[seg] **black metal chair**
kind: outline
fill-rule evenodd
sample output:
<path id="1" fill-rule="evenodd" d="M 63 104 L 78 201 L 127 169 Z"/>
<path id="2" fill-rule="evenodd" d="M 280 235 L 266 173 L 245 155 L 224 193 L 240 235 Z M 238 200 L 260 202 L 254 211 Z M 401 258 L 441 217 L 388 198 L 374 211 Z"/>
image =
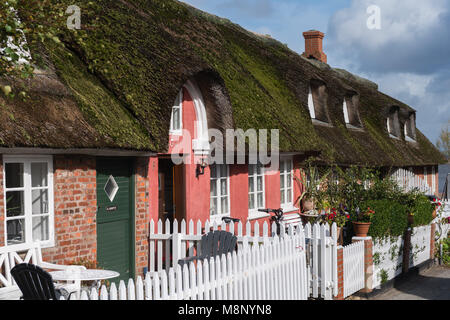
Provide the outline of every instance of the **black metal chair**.
<path id="1" fill-rule="evenodd" d="M 11 274 L 21 291 L 23 295 L 20 299 L 27 300 L 60 300 L 62 295 L 67 301 L 70 297 L 70 294 L 64 289 L 56 289 L 54 285 L 53 280 L 50 274 L 38 266 L 26 263 L 16 265 L 11 271 Z"/>
<path id="2" fill-rule="evenodd" d="M 196 260 L 202 260 L 217 256 L 218 255 L 226 254 L 235 250 L 236 250 L 237 238 L 236 236 L 229 232 L 221 230 L 215 230 L 217 231 L 212 231 L 202 236 L 200 245 L 201 251 L 197 256 L 185 258 L 178 261 L 179 265 L 183 268 L 184 265 Z"/>

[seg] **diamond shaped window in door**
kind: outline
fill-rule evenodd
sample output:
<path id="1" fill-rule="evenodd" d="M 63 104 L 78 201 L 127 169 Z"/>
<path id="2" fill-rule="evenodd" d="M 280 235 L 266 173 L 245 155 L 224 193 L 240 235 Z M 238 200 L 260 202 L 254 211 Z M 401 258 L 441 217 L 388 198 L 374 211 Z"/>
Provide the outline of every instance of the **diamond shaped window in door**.
<path id="1" fill-rule="evenodd" d="M 113 176 L 111 175 L 105 185 L 104 190 L 111 202 L 114 200 L 116 194 L 119 189 L 119 188 Z"/>

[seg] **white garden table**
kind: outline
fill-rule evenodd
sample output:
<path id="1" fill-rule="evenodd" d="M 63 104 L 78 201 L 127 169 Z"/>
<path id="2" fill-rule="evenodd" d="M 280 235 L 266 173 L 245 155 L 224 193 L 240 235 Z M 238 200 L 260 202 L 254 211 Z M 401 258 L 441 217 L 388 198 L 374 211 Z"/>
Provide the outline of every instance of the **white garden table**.
<path id="1" fill-rule="evenodd" d="M 54 281 L 73 281 L 78 284 L 76 291 L 78 298 L 80 297 L 81 285 L 80 286 L 81 281 L 96 281 L 94 286 L 98 286 L 99 281 L 119 277 L 120 273 L 114 271 L 108 270 L 90 269 L 71 268 L 61 271 L 57 271 L 49 272 L 52 277 Z"/>

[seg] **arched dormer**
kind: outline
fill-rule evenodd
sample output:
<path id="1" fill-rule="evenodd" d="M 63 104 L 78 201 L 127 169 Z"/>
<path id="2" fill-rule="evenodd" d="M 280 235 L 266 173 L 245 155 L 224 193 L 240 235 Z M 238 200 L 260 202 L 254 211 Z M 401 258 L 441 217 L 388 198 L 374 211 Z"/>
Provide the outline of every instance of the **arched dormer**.
<path id="1" fill-rule="evenodd" d="M 171 136 L 171 141 L 187 143 L 184 139 L 184 135 L 189 131 L 189 137 L 192 141 L 192 150 L 194 154 L 201 155 L 206 154 L 210 151 L 208 131 L 208 124 L 204 100 L 201 92 L 195 80 L 188 80 L 182 87 L 175 100 L 172 110 L 169 135 Z M 184 123 L 187 121 L 191 123 Z"/>

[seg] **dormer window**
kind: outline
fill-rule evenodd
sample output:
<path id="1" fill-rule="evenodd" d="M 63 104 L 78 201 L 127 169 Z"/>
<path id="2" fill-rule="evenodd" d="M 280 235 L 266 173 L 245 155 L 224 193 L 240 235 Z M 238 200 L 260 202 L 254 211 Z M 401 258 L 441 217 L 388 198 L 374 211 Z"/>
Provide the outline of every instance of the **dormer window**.
<path id="1" fill-rule="evenodd" d="M 324 83 L 320 81 L 316 80 L 312 80 L 310 85 L 308 97 L 308 106 L 310 113 L 310 115 L 314 123 L 319 123 L 329 124 L 329 119 L 327 109 L 327 96 L 326 87 Z"/>
<path id="2" fill-rule="evenodd" d="M 170 130 L 170 134 L 175 135 L 181 135 L 182 133 L 182 105 L 183 95 L 182 90 L 181 90 L 178 95 L 172 108 L 171 122 Z"/>
<path id="3" fill-rule="evenodd" d="M 387 129 L 389 134 L 391 138 L 394 138 L 399 139 L 400 137 L 400 130 L 399 115 L 398 117 L 399 112 L 399 108 L 397 107 L 393 107 L 389 110 L 389 114 L 387 120 Z"/>
<path id="4" fill-rule="evenodd" d="M 362 128 L 361 119 L 360 121 L 359 112 L 359 95 L 355 93 L 350 93 L 344 97 L 343 108 L 343 110 L 345 122 L 348 128 Z"/>
<path id="5" fill-rule="evenodd" d="M 415 113 L 413 112 L 411 112 L 408 119 L 405 121 L 404 128 L 405 141 L 415 142 L 416 140 L 416 120 Z"/>

